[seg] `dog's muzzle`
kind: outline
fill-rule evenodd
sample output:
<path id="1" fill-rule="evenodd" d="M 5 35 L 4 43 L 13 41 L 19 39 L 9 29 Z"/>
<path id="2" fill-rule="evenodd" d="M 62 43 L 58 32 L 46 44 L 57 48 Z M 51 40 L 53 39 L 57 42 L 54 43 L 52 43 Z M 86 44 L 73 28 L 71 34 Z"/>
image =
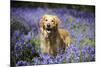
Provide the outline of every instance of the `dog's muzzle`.
<path id="1" fill-rule="evenodd" d="M 50 24 L 48 23 L 46 27 L 46 29 L 47 33 L 51 33 L 52 29 Z"/>
<path id="2" fill-rule="evenodd" d="M 46 28 L 47 33 L 51 33 L 51 30 L 53 29 L 49 28 Z"/>

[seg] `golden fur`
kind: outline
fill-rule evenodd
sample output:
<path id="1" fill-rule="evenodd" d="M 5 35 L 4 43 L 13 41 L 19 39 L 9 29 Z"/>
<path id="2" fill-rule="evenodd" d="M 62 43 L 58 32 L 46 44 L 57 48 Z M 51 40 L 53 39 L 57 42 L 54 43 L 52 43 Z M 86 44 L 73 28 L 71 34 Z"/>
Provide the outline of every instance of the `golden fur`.
<path id="1" fill-rule="evenodd" d="M 57 16 L 51 15 L 45 15 L 41 18 L 40 23 L 40 40 L 41 42 L 40 47 L 42 52 L 45 53 L 49 54 L 54 56 L 55 54 L 56 56 L 57 52 L 58 49 L 65 50 L 65 48 L 69 46 L 70 44 L 70 36 L 69 32 L 63 29 L 59 29 L 58 26 L 60 22 L 60 20 Z"/>

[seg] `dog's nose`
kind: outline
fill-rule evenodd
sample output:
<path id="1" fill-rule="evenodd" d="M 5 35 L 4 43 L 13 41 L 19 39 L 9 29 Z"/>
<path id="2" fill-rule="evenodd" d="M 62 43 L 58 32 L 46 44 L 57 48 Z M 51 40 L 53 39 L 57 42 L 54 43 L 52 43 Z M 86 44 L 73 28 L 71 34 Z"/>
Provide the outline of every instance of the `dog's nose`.
<path id="1" fill-rule="evenodd" d="M 50 27 L 50 24 L 47 24 L 47 27 Z"/>

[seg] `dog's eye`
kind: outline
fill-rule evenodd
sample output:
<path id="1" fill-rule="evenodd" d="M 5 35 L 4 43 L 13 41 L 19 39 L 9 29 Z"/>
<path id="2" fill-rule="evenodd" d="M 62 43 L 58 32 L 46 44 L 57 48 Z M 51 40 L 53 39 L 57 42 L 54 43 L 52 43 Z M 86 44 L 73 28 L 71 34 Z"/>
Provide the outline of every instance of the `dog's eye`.
<path id="1" fill-rule="evenodd" d="M 48 21 L 46 18 L 45 21 Z"/>
<path id="2" fill-rule="evenodd" d="M 54 20 L 50 21 L 53 22 L 54 22 Z"/>

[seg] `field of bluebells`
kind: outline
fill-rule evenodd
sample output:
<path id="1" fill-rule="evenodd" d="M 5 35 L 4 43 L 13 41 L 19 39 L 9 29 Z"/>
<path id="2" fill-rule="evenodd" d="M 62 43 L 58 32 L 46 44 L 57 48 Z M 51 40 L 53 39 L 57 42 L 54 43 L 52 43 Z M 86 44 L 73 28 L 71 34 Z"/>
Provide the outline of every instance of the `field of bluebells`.
<path id="1" fill-rule="evenodd" d="M 24 2 L 11 2 L 11 25 L 10 23 L 11 31 L 11 53 L 11 66 L 26 66 L 35 65 L 52 64 L 70 63 L 86 62 L 90 62 L 95 61 L 95 15 L 94 6 L 85 6 L 84 10 L 81 6 L 75 6 L 77 7 L 71 5 L 71 7 L 67 7 L 66 5 L 61 6 L 63 5 L 52 4 L 55 6 L 50 7 L 51 5 L 41 3 L 40 5 L 35 5 L 37 4 L 29 2 L 30 3 Z M 58 16 L 61 20 L 62 21 L 59 27 L 69 31 L 71 35 L 71 46 L 67 48 L 65 53 L 59 52 L 56 57 L 50 56 L 47 54 L 43 54 L 42 55 L 41 50 L 39 47 L 40 43 L 39 36 L 40 31 L 39 27 L 39 23 L 40 19 L 44 14 L 50 14 Z M 82 8 L 82 10 L 78 9 L 81 8 Z"/>

